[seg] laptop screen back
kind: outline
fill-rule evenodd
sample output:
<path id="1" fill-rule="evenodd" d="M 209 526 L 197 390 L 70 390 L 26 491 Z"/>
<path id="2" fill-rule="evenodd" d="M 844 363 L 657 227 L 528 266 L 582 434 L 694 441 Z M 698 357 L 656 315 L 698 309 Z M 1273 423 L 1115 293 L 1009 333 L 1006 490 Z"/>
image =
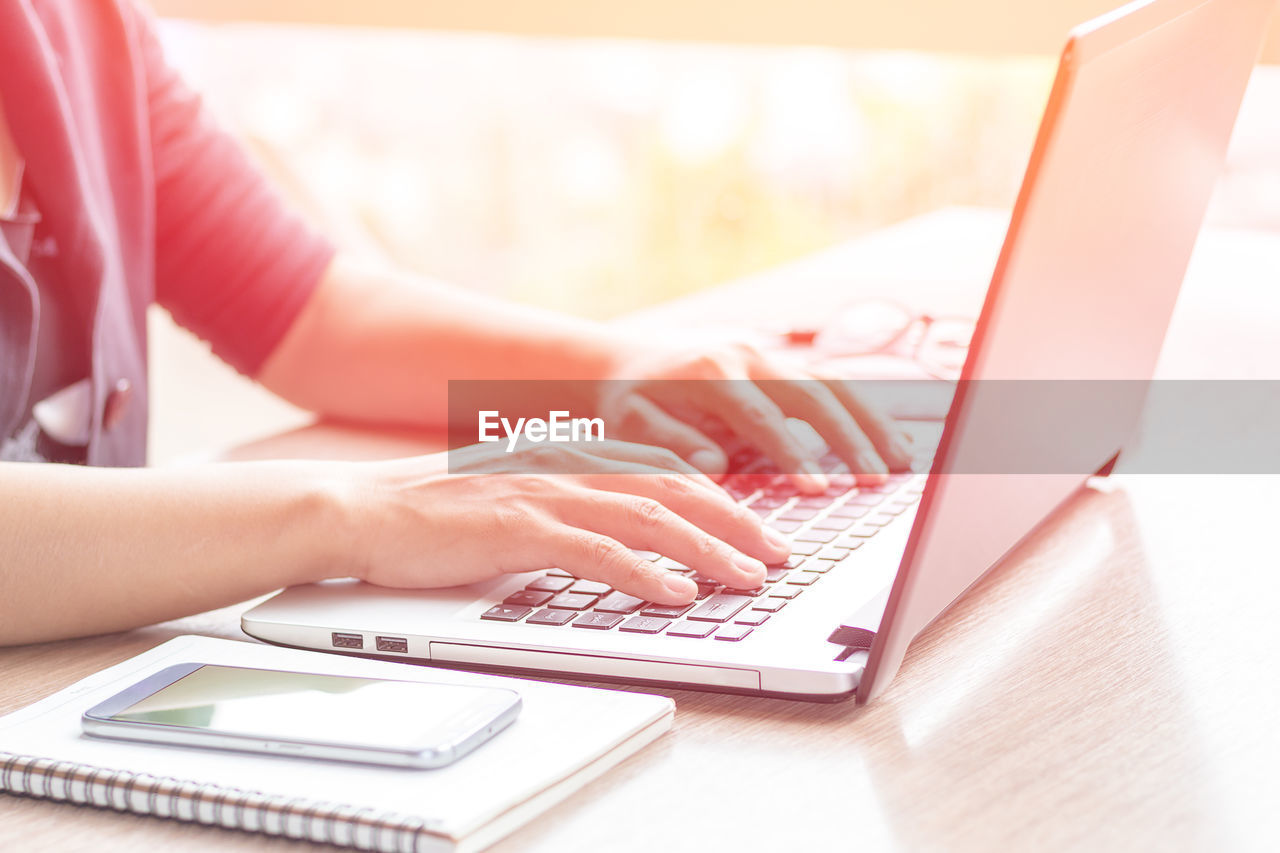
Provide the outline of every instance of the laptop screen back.
<path id="1" fill-rule="evenodd" d="M 1113 458 L 1134 430 L 1188 262 L 1275 0 L 1153 0 L 1129 5 L 1073 31 L 1064 53 L 922 504 L 861 682 L 858 700 L 866 701 L 888 686 L 913 638 L 1099 468 Z"/>

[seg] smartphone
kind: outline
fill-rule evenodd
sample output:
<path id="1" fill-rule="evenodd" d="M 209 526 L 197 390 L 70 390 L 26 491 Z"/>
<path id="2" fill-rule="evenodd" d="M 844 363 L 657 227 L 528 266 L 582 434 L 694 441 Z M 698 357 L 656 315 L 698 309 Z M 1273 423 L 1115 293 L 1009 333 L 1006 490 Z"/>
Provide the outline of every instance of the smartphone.
<path id="1" fill-rule="evenodd" d="M 115 739 L 423 769 L 446 766 L 478 747 L 514 721 L 522 707 L 519 694 L 510 689 L 423 682 L 375 679 L 197 663 L 183 663 L 167 667 L 93 707 L 82 715 L 82 728 L 87 735 Z"/>

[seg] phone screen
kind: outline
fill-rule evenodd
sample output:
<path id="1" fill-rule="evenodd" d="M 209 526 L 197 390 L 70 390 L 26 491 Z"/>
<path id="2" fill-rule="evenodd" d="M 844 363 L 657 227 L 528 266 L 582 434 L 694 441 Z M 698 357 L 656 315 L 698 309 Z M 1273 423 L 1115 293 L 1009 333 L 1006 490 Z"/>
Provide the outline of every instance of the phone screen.
<path id="1" fill-rule="evenodd" d="M 167 725 L 260 738 L 328 743 L 402 750 L 422 744 L 449 729 L 464 716 L 474 716 L 478 698 L 497 691 L 464 686 L 393 681 L 209 665 L 205 665 L 110 716 L 111 720 Z"/>

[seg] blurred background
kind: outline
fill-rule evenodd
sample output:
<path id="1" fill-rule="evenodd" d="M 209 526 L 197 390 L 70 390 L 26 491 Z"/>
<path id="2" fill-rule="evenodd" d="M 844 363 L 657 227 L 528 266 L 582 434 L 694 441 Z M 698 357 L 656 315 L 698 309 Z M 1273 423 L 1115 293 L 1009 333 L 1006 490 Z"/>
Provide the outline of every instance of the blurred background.
<path id="1" fill-rule="evenodd" d="M 350 252 L 513 299 L 605 319 L 794 259 L 881 226 L 949 205 L 1012 206 L 1067 28 L 1112 4 L 1087 0 L 1020 6 L 991 0 L 968 5 L 962 18 L 943 0 L 914 0 L 889 13 L 877 4 L 833 4 L 813 0 L 752 6 L 704 1 L 691 14 L 663 0 L 641 11 L 580 0 L 512 3 L 487 0 L 460 10 L 443 4 L 373 0 L 360 4 L 282 0 L 153 0 L 168 55 L 302 213 Z M 226 369 L 157 309 L 151 319 L 153 371 L 152 461 L 163 463 L 307 422 L 308 418 Z M 1262 65 L 1254 75 L 1209 222 L 1280 233 L 1280 68 Z"/>

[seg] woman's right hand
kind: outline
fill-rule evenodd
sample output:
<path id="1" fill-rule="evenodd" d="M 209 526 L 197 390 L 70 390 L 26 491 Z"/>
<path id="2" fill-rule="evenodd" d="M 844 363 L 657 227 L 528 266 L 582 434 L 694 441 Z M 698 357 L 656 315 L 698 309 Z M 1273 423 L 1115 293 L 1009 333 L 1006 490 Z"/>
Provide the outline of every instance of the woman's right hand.
<path id="1" fill-rule="evenodd" d="M 440 587 L 471 583 L 506 574 L 558 567 L 578 577 L 598 581 L 645 600 L 670 605 L 689 603 L 697 593 L 693 580 L 640 557 L 632 549 L 657 552 L 733 588 L 756 588 L 764 582 L 765 563 L 781 562 L 789 557 L 788 543 L 703 474 L 667 450 L 625 442 L 607 441 L 587 446 L 526 445 L 508 453 L 493 445 L 478 445 L 431 456 L 372 463 L 338 463 L 357 469 L 345 501 L 347 546 L 339 551 L 354 561 L 336 568 L 374 584 L 402 588 Z"/>

